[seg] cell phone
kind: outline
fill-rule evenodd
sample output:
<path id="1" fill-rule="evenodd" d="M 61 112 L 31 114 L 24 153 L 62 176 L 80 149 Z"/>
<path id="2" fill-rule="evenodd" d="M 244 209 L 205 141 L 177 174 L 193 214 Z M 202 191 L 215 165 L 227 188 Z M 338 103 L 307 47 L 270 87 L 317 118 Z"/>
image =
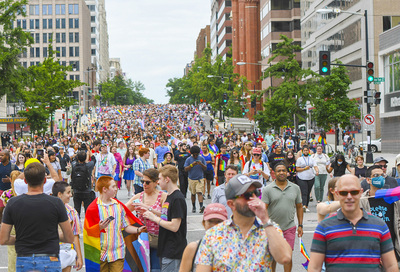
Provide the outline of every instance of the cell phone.
<path id="1" fill-rule="evenodd" d="M 109 216 L 106 220 L 111 221 L 115 219 L 113 216 Z"/>
<path id="2" fill-rule="evenodd" d="M 140 199 L 136 199 L 132 201 L 134 202 L 132 203 L 140 203 Z"/>
<path id="3" fill-rule="evenodd" d="M 45 156 L 44 155 L 44 150 L 42 149 L 38 149 L 37 151 L 37 155 L 41 157 Z"/>

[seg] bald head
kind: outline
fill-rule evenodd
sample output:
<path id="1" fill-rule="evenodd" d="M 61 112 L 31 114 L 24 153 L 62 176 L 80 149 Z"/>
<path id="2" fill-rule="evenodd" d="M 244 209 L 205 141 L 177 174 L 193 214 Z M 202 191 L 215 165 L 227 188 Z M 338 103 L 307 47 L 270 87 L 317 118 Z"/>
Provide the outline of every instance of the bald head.
<path id="1" fill-rule="evenodd" d="M 349 186 L 353 187 L 358 190 L 361 189 L 361 185 L 359 180 L 357 177 L 357 176 L 351 174 L 348 174 L 341 176 L 337 182 L 336 187 L 337 185 L 337 190 L 340 191 L 340 188 L 344 186 Z"/>

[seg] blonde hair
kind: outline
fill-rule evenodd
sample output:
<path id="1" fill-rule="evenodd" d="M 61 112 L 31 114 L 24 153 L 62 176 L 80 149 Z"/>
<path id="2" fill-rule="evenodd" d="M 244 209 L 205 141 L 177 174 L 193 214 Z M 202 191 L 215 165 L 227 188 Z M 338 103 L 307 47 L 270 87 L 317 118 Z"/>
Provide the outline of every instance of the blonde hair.
<path id="1" fill-rule="evenodd" d="M 177 184 L 178 178 L 178 171 L 176 167 L 171 165 L 164 165 L 159 171 L 160 174 L 164 177 L 169 177 L 172 183 Z"/>

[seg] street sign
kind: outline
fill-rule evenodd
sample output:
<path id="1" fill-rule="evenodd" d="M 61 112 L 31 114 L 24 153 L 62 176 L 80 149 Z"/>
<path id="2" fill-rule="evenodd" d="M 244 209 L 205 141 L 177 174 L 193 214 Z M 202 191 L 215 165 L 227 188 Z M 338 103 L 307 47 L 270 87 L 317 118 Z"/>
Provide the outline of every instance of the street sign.
<path id="1" fill-rule="evenodd" d="M 375 77 L 373 83 L 376 84 L 380 84 L 381 82 L 385 82 L 385 78 L 383 77 Z"/>
<path id="2" fill-rule="evenodd" d="M 245 112 L 249 112 L 249 109 L 245 109 Z"/>
<path id="3" fill-rule="evenodd" d="M 365 115 L 364 116 L 364 120 L 363 118 L 364 124 L 364 130 L 367 131 L 371 131 L 375 130 L 375 116 L 371 114 L 367 114 Z"/>
<path id="4" fill-rule="evenodd" d="M 14 123 L 17 124 L 25 123 L 27 122 L 27 118 L 25 117 L 16 117 L 12 118 L 0 118 L 0 124 L 11 124 L 9 123 L 14 124 Z"/>

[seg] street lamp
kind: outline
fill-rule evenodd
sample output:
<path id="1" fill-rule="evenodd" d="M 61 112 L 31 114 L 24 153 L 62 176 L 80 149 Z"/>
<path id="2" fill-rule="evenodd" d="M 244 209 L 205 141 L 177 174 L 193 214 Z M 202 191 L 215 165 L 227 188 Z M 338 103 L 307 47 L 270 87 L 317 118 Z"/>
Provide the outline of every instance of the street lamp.
<path id="1" fill-rule="evenodd" d="M 364 10 L 364 13 L 358 12 L 344 11 L 338 8 L 326 8 L 322 9 L 319 9 L 315 12 L 325 14 L 329 13 L 333 13 L 337 14 L 344 13 L 355 15 L 364 16 L 365 18 L 365 43 L 366 63 L 368 63 L 370 59 L 369 58 L 369 53 L 368 32 L 368 15 L 367 10 Z M 373 156 L 371 148 L 371 132 L 369 129 L 367 132 L 367 146 L 366 163 L 373 163 Z M 370 103 L 367 103 L 367 114 L 371 114 L 371 107 Z M 367 93 L 370 89 L 370 82 L 368 82 L 368 77 L 366 83 L 366 87 Z M 367 66 L 363 67 L 367 69 Z"/>

